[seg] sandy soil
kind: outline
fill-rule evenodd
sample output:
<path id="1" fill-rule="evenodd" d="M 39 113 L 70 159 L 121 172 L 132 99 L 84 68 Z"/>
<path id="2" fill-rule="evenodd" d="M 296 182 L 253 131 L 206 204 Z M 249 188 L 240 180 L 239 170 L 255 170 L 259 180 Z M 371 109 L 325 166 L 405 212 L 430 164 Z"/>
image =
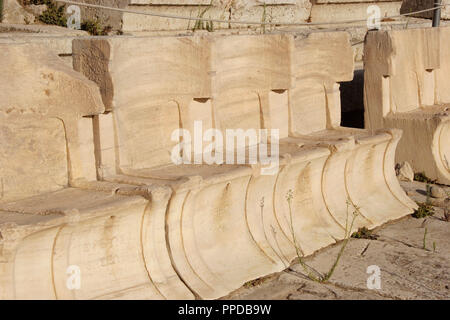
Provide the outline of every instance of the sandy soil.
<path id="1" fill-rule="evenodd" d="M 330 280 L 326 283 L 320 283 L 310 280 L 305 274 L 303 267 L 297 262 L 283 272 L 249 282 L 223 299 L 450 299 L 450 277 L 448 273 L 450 269 L 450 223 L 444 220 L 444 208 L 449 209 L 450 199 L 431 199 L 435 209 L 435 215 L 426 218 L 418 219 L 409 216 L 375 229 L 373 233 L 379 236 L 376 240 L 364 239 L 350 239 L 342 257 Z M 341 247 L 340 243 L 322 250 L 303 260 L 310 266 L 323 273 L 327 272 L 334 262 Z M 401 183 L 410 197 L 419 202 L 424 202 L 426 198 L 426 184 L 417 182 Z M 380 268 L 380 289 L 368 289 L 367 282 L 372 273 L 368 275 L 367 268 L 374 264 Z M 446 187 L 447 194 L 450 194 L 450 187 Z M 425 249 L 423 248 L 425 229 Z"/>

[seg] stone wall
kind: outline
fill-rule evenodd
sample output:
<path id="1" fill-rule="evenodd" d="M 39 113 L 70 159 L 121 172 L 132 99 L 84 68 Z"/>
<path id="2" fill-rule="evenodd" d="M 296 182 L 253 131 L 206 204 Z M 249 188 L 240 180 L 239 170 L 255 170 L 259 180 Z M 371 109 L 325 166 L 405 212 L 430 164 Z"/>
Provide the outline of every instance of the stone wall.
<path id="1" fill-rule="evenodd" d="M 405 13 L 422 10 L 434 7 L 435 0 L 403 0 L 401 8 L 401 13 Z M 441 3 L 448 6 L 441 9 L 441 18 L 446 20 L 450 20 L 450 0 L 441 0 Z M 425 18 L 429 18 L 431 19 L 433 15 L 433 11 L 424 12 L 419 14 L 414 15 L 414 17 Z"/>
<path id="2" fill-rule="evenodd" d="M 368 17 L 367 10 L 370 5 L 377 5 L 380 9 L 381 17 L 397 15 L 399 14 L 399 10 L 401 6 L 401 0 L 312 0 L 313 4 L 311 12 L 311 22 L 326 22 L 333 21 L 333 22 L 358 19 L 364 19 Z"/>
<path id="3" fill-rule="evenodd" d="M 398 15 L 401 4 L 401 0 L 253 0 L 79 0 L 84 2 L 125 9 L 134 11 L 173 15 L 193 18 L 197 17 L 208 18 L 227 21 L 232 20 L 258 22 L 273 22 L 294 23 L 340 21 L 352 19 L 365 19 L 367 15 L 367 8 L 371 5 L 376 4 L 380 7 L 382 16 Z M 234 24 L 214 22 L 210 24 L 205 22 L 198 24 L 193 20 L 175 19 L 141 15 L 127 12 L 114 12 L 109 10 L 82 7 L 82 19 L 99 19 L 104 25 L 110 25 L 113 29 L 128 32 L 146 31 L 206 29 L 210 31 L 220 29 L 236 29 L 261 28 L 270 31 L 274 26 Z"/>
<path id="4" fill-rule="evenodd" d="M 290 0 L 73 0 L 82 3 L 86 3 L 134 11 L 194 18 L 199 17 L 209 19 L 223 20 L 224 22 L 206 22 L 198 23 L 194 20 L 167 18 L 136 14 L 129 12 L 119 12 L 106 9 L 92 8 L 80 6 L 83 21 L 89 20 L 93 21 L 97 20 L 104 26 L 110 26 L 114 30 L 125 32 L 180 30 L 188 30 L 253 29 L 271 30 L 279 26 L 263 26 L 259 24 L 231 24 L 226 22 L 230 20 L 240 21 L 263 22 L 302 23 L 308 22 L 319 23 L 332 21 L 336 22 L 348 20 L 363 20 L 368 17 L 367 8 L 372 5 L 377 5 L 380 9 L 382 18 L 432 7 L 434 0 Z M 3 0 L 4 12 L 4 22 L 11 23 L 33 23 L 35 19 L 30 10 L 21 7 L 18 0 Z M 442 18 L 447 20 L 450 16 L 450 7 L 442 9 Z M 432 18 L 432 12 L 427 12 L 414 16 L 420 18 Z M 443 3 L 450 3 L 450 0 L 443 0 Z"/>
<path id="5" fill-rule="evenodd" d="M 2 16 L 1 23 L 21 23 L 26 24 L 35 22 L 35 16 L 26 10 L 21 6 L 17 0 L 2 0 L 2 12 L 0 13 Z"/>
<path id="6" fill-rule="evenodd" d="M 91 3 L 142 12 L 148 12 L 189 17 L 201 17 L 222 20 L 273 21 L 286 21 L 291 22 L 308 20 L 310 14 L 311 4 L 309 0 L 253 0 L 247 1 L 239 0 L 128 0 L 83 0 L 79 2 Z M 82 8 L 82 16 L 87 19 L 99 18 L 103 23 L 111 26 L 115 29 L 125 31 L 183 30 L 192 29 L 206 29 L 206 24 L 195 26 L 195 21 L 154 17 L 89 8 Z M 212 29 L 226 29 L 230 27 L 228 23 L 213 23 Z M 246 25 L 241 25 L 240 28 L 246 28 Z"/>

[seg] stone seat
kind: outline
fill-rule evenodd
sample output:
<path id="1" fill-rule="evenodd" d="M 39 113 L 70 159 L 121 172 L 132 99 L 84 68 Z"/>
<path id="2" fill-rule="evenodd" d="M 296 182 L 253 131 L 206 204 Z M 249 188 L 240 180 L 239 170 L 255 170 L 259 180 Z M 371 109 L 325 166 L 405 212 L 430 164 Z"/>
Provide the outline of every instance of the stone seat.
<path id="1" fill-rule="evenodd" d="M 220 165 L 210 165 L 194 164 L 186 165 L 183 164 L 179 165 L 170 165 L 153 168 L 146 168 L 126 171 L 130 177 L 139 177 L 148 179 L 157 184 L 168 185 L 176 185 L 190 177 L 199 177 L 207 181 L 209 178 L 226 175 L 230 178 L 244 172 L 249 173 L 250 166 L 246 165 L 228 165 L 224 164 Z M 111 179 L 115 182 L 119 182 L 121 178 L 117 177 L 113 178 L 109 176 L 104 178 L 107 181 Z"/>
<path id="2" fill-rule="evenodd" d="M 38 215 L 42 216 L 53 215 L 62 215 L 60 216 L 70 215 L 71 211 L 75 212 L 88 212 L 97 207 L 113 206 L 116 201 L 127 197 L 117 196 L 111 189 L 111 192 L 93 192 L 93 190 L 86 190 L 68 187 L 57 191 L 42 194 L 19 200 L 0 204 L 0 210 L 19 213 L 33 216 Z"/>
<path id="3" fill-rule="evenodd" d="M 323 192 L 330 196 L 324 199 L 335 198 L 336 202 L 330 201 L 329 207 L 335 209 L 335 216 L 343 227 L 346 217 L 341 213 L 345 212 L 342 201 L 345 197 L 360 209 L 361 216 L 357 217 L 355 221 L 355 229 L 365 226 L 372 228 L 393 219 L 402 217 L 405 209 L 414 205 L 404 194 L 391 171 L 385 168 L 386 164 L 393 161 L 388 156 L 394 150 L 401 136 L 401 132 L 397 130 L 378 131 L 377 135 L 373 135 L 364 130 L 345 128 L 338 128 L 334 130 L 326 130 L 303 137 L 297 137 L 288 142 L 306 146 L 312 145 L 330 148 L 331 154 L 325 166 L 325 176 L 329 173 L 329 178 L 323 180 Z M 335 165 L 342 166 L 338 171 Z M 341 209 L 339 214 L 338 206 L 340 202 Z M 338 173 L 343 175 L 336 179 Z M 368 179 L 372 184 L 365 183 Z M 343 184 L 336 184 L 337 180 Z"/>
<path id="4" fill-rule="evenodd" d="M 143 286 L 142 294 L 149 298 L 156 297 L 163 298 L 148 278 L 145 264 L 139 252 L 124 252 L 119 247 L 135 246 L 139 241 L 139 232 L 131 236 L 119 231 L 124 228 L 137 231 L 141 228 L 141 218 L 147 206 L 148 201 L 142 197 L 129 197 L 69 188 L 1 205 L 0 222 L 0 230 L 5 244 L 3 256 L 13 255 L 12 262 L 2 265 L 2 284 L 6 284 L 2 298 L 37 299 L 87 299 L 106 296 L 110 293 L 109 288 L 98 286 L 98 290 L 82 290 L 72 291 L 66 286 L 67 280 L 66 269 L 73 264 L 82 270 L 82 281 L 94 285 L 103 281 L 113 281 L 112 272 L 121 272 L 113 264 L 120 263 L 125 268 L 129 279 L 136 278 L 124 285 L 123 290 L 138 285 Z M 114 250 L 115 255 L 110 263 L 103 263 L 101 258 L 108 259 L 107 250 Z M 102 230 L 105 226 L 110 229 L 111 235 L 104 237 Z M 112 241 L 115 237 L 117 242 L 108 246 L 100 241 Z M 100 274 L 85 271 L 95 266 Z M 70 255 L 63 254 L 65 246 L 70 248 Z M 86 261 L 86 256 L 91 256 L 95 261 Z M 12 281 L 5 278 L 12 273 Z"/>
<path id="5" fill-rule="evenodd" d="M 0 220 L 1 243 L 0 264 L 0 298 L 84 299 L 137 298 L 141 299 L 218 298 L 237 288 L 247 281 L 285 269 L 299 253 L 308 255 L 347 236 L 358 226 L 372 227 L 410 213 L 415 205 L 400 188 L 394 174 L 394 152 L 401 135 L 398 130 L 372 132 L 340 128 L 339 82 L 351 80 L 353 70 L 353 60 L 348 34 L 338 33 L 312 33 L 306 37 L 293 35 L 152 37 L 106 37 L 75 40 L 73 46 L 76 73 L 41 45 L 0 45 L 0 63 L 6 71 L 0 79 L 4 91 L 0 92 L 0 174 L 1 179 Z M 241 129 L 244 134 L 255 130 L 256 134 L 230 150 L 248 152 L 267 145 L 269 154 L 275 156 L 275 170 L 268 170 L 264 158 L 251 162 L 249 155 L 242 164 L 209 164 L 195 146 L 210 129 L 217 129 L 210 151 L 223 156 L 217 132 Z M 360 207 L 353 230 L 347 228 L 355 207 Z M 176 165 L 177 155 L 193 159 L 193 164 Z M 81 280 L 79 289 L 71 290 L 70 285 L 77 285 L 77 277 Z M 263 139 L 265 130 L 270 131 L 270 141 Z M 17 94 L 17 88 L 25 88 L 26 94 Z M 202 139 L 206 148 L 211 140 Z M 183 148 L 176 148 L 182 140 Z"/>
<path id="6" fill-rule="evenodd" d="M 259 176 L 259 168 L 248 164 L 240 165 L 174 165 L 170 158 L 170 151 L 176 143 L 168 140 L 175 129 L 183 128 L 193 132 L 195 120 L 201 120 L 205 130 L 212 127 L 222 130 L 240 128 L 244 129 L 261 129 L 260 100 L 259 91 L 268 96 L 272 89 L 286 89 L 290 87 L 289 64 L 276 65 L 276 57 L 280 55 L 288 61 L 290 38 L 282 36 L 260 37 L 245 37 L 207 37 L 135 38 L 98 40 L 82 40 L 74 42 L 74 55 L 75 67 L 100 85 L 106 107 L 111 113 L 97 116 L 95 128 L 98 136 L 99 175 L 103 180 L 138 185 L 154 184 L 169 185 L 173 191 L 167 215 L 168 236 L 172 257 L 180 276 L 194 292 L 204 298 L 217 298 L 233 290 L 246 281 L 284 268 L 285 264 L 273 252 L 265 253 L 253 242 L 245 218 L 246 197 L 249 182 L 255 174 Z M 136 78 L 137 88 L 128 85 L 125 80 L 128 76 Z M 204 220 L 198 234 L 190 225 Z M 204 243 L 200 251 L 196 248 L 197 237 L 204 238 Z M 207 246 L 210 258 L 202 256 Z M 260 50 L 268 53 L 258 59 Z M 223 259 L 219 259 L 220 252 L 227 252 Z M 233 52 L 232 48 L 241 48 L 242 52 Z M 104 57 L 95 61 L 92 55 Z M 143 68 L 144 60 L 149 69 Z M 284 238 L 286 247 L 290 242 Z M 116 140 L 110 135 L 115 132 Z M 256 206 L 261 199 L 255 199 Z M 182 223 L 182 230 L 176 227 Z M 97 70 L 103 70 L 100 76 Z M 152 119 L 157 114 L 159 118 Z"/>
<path id="7" fill-rule="evenodd" d="M 91 83 L 66 67 L 41 47 L 8 46 L 10 71 L 7 93 L 14 92 L 15 84 L 28 81 L 39 94 L 31 101 L 3 94 L 2 132 L 3 136 L 2 197 L 0 204 L 3 240 L 2 265 L 2 297 L 87 299 L 140 298 L 218 298 L 237 288 L 247 281 L 286 268 L 299 252 L 306 255 L 346 237 L 352 230 L 346 230 L 354 207 L 360 207 L 354 227 L 366 226 L 371 228 L 409 213 L 415 205 L 407 198 L 395 179 L 393 157 L 401 132 L 394 130 L 372 133 L 340 127 L 339 81 L 351 80 L 353 64 L 348 34 L 339 33 L 314 33 L 306 37 L 292 35 L 169 37 L 118 37 L 92 38 L 74 41 L 74 68 L 98 84 L 105 109 Z M 233 150 L 247 155 L 243 164 L 208 164 L 196 148 L 199 136 L 206 134 L 208 129 L 258 132 Z M 267 171 L 267 164 L 261 158 L 250 163 L 250 152 L 267 144 L 269 155 L 278 155 L 275 170 Z M 81 270 L 82 289 L 73 291 L 67 287 L 66 271 L 70 266 Z M 195 160 L 193 164 L 174 164 L 176 154 Z M 263 140 L 264 130 L 278 130 L 279 146 L 275 135 L 268 141 Z M 216 156 L 226 153 L 215 142 L 210 149 Z M 30 70 L 23 76 L 15 70 L 25 64 Z M 36 283 L 34 291 L 26 291 L 27 283 Z M 34 50 L 42 56 L 26 55 Z M 181 140 L 184 148 L 175 149 Z"/>
<path id="8" fill-rule="evenodd" d="M 165 212 L 171 190 L 160 187 L 138 187 L 96 181 L 96 176 L 92 117 L 105 111 L 96 85 L 71 69 L 44 45 L 0 44 L 0 65 L 4 71 L 0 77 L 2 89 L 0 93 L 0 179 L 1 183 L 0 216 L 0 299 L 83 299 L 106 298 L 194 298 L 189 290 L 181 283 L 170 265 L 170 257 L 154 258 L 154 217 L 160 209 Z M 80 270 L 81 284 L 77 291 L 67 285 L 71 270 Z"/>
<path id="9" fill-rule="evenodd" d="M 373 130 L 384 128 L 398 128 L 403 130 L 403 137 L 400 142 L 396 156 L 396 162 L 408 161 L 416 172 L 422 172 L 429 178 L 443 184 L 450 184 L 450 119 L 449 115 L 450 91 L 448 76 L 450 69 L 450 28 L 446 27 L 438 28 L 425 28 L 406 30 L 370 32 L 366 38 L 365 51 L 365 79 L 364 92 L 366 128 Z"/>
<path id="10" fill-rule="evenodd" d="M 101 180 L 140 186 L 155 184 L 170 187 L 173 192 L 161 228 L 166 227 L 170 254 L 178 275 L 199 297 L 210 299 L 220 297 L 237 288 L 247 281 L 286 268 L 296 256 L 296 245 L 304 256 L 344 238 L 350 231 L 345 226 L 352 218 L 353 205 L 360 207 L 361 215 L 356 218 L 354 229 L 361 226 L 374 227 L 412 212 L 415 205 L 403 192 L 395 177 L 393 157 L 401 133 L 395 130 L 376 133 L 340 127 L 340 99 L 338 82 L 351 80 L 353 72 L 352 53 L 347 33 L 314 33 L 306 37 L 290 35 L 234 36 L 209 35 L 184 37 L 130 37 L 74 40 L 74 67 L 99 85 L 107 112 L 94 118 L 94 133 L 96 144 L 97 173 Z M 279 130 L 279 169 L 271 174 L 264 174 L 262 162 L 240 164 L 210 165 L 206 163 L 175 165 L 171 158 L 171 151 L 178 142 L 171 139 L 175 130 L 186 129 L 194 142 L 195 121 L 202 121 L 201 135 L 208 129 L 227 130 Z M 256 141 L 250 141 L 240 148 L 248 150 L 264 144 L 259 135 Z M 285 197 L 292 194 L 291 203 Z M 269 140 L 269 149 L 275 144 Z"/>

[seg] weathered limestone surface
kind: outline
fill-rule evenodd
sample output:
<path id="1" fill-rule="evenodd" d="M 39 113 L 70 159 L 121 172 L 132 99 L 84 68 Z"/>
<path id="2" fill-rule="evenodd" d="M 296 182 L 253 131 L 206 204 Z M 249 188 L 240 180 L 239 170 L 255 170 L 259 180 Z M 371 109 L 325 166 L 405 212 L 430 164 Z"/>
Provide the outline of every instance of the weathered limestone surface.
<path id="1" fill-rule="evenodd" d="M 297 245 L 307 255 L 344 237 L 348 199 L 361 208 L 362 215 L 355 221 L 355 228 L 364 225 L 372 227 L 411 212 L 415 205 L 405 195 L 396 181 L 394 169 L 394 151 L 401 134 L 393 130 L 370 136 L 366 131 L 340 128 L 339 81 L 351 80 L 353 68 L 352 52 L 346 33 L 314 33 L 305 38 L 288 35 L 248 36 L 129 37 L 74 41 L 74 67 L 99 84 L 105 106 L 111 112 L 94 118 L 97 141 L 98 176 L 105 181 L 138 185 L 147 184 L 170 185 L 173 190 L 168 212 L 159 221 L 166 221 L 168 245 L 177 275 L 201 298 L 217 298 L 238 287 L 248 280 L 285 268 L 295 256 L 286 193 L 293 191 L 293 223 Z M 168 138 L 174 130 L 181 127 L 192 131 L 194 120 L 203 120 L 204 128 L 233 129 L 281 128 L 281 170 L 274 175 L 261 175 L 261 165 L 174 165 L 169 156 L 175 143 Z"/>
<path id="2" fill-rule="evenodd" d="M 122 30 L 122 21 L 123 13 L 109 10 L 103 10 L 91 8 L 80 6 L 81 14 L 82 21 L 94 21 L 97 19 L 105 26 L 110 26 L 116 30 Z M 130 1 L 131 0 L 75 0 L 76 2 L 100 5 L 108 7 L 119 8 L 125 8 Z M 59 3 L 61 5 L 69 6 L 63 3 Z M 58 1 L 56 0 L 54 1 L 58 3 Z"/>
<path id="3" fill-rule="evenodd" d="M 26 34 L 30 36 L 36 35 L 47 36 L 51 35 L 56 36 L 64 36 L 69 38 L 75 36 L 88 35 L 87 31 L 71 29 L 54 25 L 36 24 L 24 24 L 4 23 L 0 23 L 0 36 L 11 35 L 17 35 L 21 36 Z"/>
<path id="4" fill-rule="evenodd" d="M 64 65 L 61 65 L 61 61 L 57 56 L 37 45 L 1 43 L 1 62 L 3 66 L 2 87 L 0 94 L 1 112 L 7 117 L 17 118 L 17 121 L 1 122 L 8 126 L 15 122 L 21 125 L 26 129 L 26 125 L 19 120 L 22 116 L 26 119 L 52 118 L 54 120 L 42 120 L 50 126 L 42 132 L 55 131 L 51 136 L 59 142 L 66 135 L 68 142 L 73 148 L 74 158 L 68 170 L 71 179 L 82 177 L 95 178 L 95 170 L 94 163 L 90 163 L 81 158 L 83 149 L 78 132 L 83 132 L 82 128 L 88 120 L 82 117 L 104 112 L 103 106 L 99 98 L 98 91 L 94 84 Z M 30 185 L 35 182 L 25 170 L 22 174 L 25 180 L 29 180 Z M 28 94 L 18 94 L 17 90 L 21 88 L 31 88 Z M 16 161 L 26 157 L 17 152 Z M 11 158 L 5 158 L 4 160 L 17 166 Z M 64 127 L 67 132 L 63 135 L 60 130 Z M 3 195 L 8 194 L 6 187 L 3 191 Z M 56 119 L 60 119 L 60 126 L 58 126 Z M 7 132 L 11 129 L 11 134 L 15 133 L 12 127 Z M 28 134 L 32 137 L 32 133 L 30 129 Z M 36 186 L 38 191 L 42 186 Z M 24 195 L 31 195 L 24 191 Z M 91 157 L 87 152 L 86 157 Z M 7 169 L 3 165 L 1 169 Z M 17 179 L 17 175 L 11 174 Z M 16 143 L 21 140 L 17 138 Z"/>
<path id="5" fill-rule="evenodd" d="M 237 20 L 264 21 L 268 22 L 273 21 L 304 22 L 310 16 L 311 4 L 309 0 L 184 0 L 161 0 L 157 1 L 143 0 L 79 0 L 82 2 L 143 12 L 150 12 L 160 14 L 168 14 L 189 17 L 199 17 L 224 20 Z M 146 16 L 100 9 L 81 7 L 82 17 L 88 19 L 99 18 L 104 25 L 110 25 L 114 29 L 126 32 L 160 30 L 188 30 L 194 28 L 195 21 Z M 214 29 L 230 29 L 229 23 L 214 23 Z M 232 28 L 241 28 L 246 29 L 247 25 L 233 25 Z"/>
<path id="6" fill-rule="evenodd" d="M 0 43 L 27 44 L 33 43 L 36 44 L 43 45 L 54 53 L 58 55 L 72 68 L 72 41 L 75 37 L 88 35 L 87 31 L 78 30 L 74 30 L 62 27 L 51 25 L 39 25 L 35 24 L 29 25 L 0 23 Z"/>
<path id="7" fill-rule="evenodd" d="M 137 1 L 131 1 L 127 8 L 134 10 L 154 12 L 155 13 L 165 13 L 182 16 L 210 18 L 223 20 L 262 21 L 268 22 L 273 21 L 302 22 L 308 20 L 311 4 L 308 0 L 272 0 L 268 1 L 250 0 L 240 0 L 236 1 L 228 0 L 204 1 L 184 1 L 164 0 L 156 4 L 149 1 L 139 1 L 142 6 L 136 6 Z M 195 21 L 191 21 L 141 16 L 124 12 L 123 19 L 123 31 L 162 30 L 184 30 L 194 28 Z M 247 25 L 230 25 L 227 23 L 214 23 L 214 29 L 241 28 L 246 29 Z M 264 9 L 264 2 L 266 5 Z"/>
<path id="8" fill-rule="evenodd" d="M 388 128 L 399 128 L 403 130 L 403 137 L 397 149 L 396 162 L 408 161 L 417 172 L 423 172 L 430 178 L 444 184 L 450 184 L 450 118 L 448 114 L 450 101 L 450 83 L 447 78 L 450 71 L 450 28 L 443 27 L 406 30 L 371 32 L 367 35 L 365 46 L 365 90 L 366 126 L 371 129 Z"/>
<path id="9" fill-rule="evenodd" d="M 353 229 L 363 226 L 372 228 L 410 213 L 415 205 L 400 188 L 394 172 L 394 153 L 401 134 L 396 130 L 384 130 L 376 134 L 340 127 L 339 82 L 351 80 L 353 72 L 353 56 L 347 33 L 312 33 L 305 37 L 290 34 L 229 36 L 213 35 L 169 37 L 111 37 L 76 39 L 73 44 L 75 73 L 51 51 L 36 45 L 0 44 L 1 85 L 0 102 L 0 142 L 2 190 L 0 202 L 0 298 L 81 299 L 191 299 L 195 297 L 214 299 L 225 295 L 252 279 L 285 269 L 296 256 L 296 246 L 305 256 L 344 238 L 352 209 L 348 202 L 360 207 L 361 215 L 356 218 Z M 197 164 L 174 164 L 170 153 L 176 143 L 171 139 L 174 129 L 194 130 L 194 121 L 201 121 L 204 129 L 280 129 L 280 168 L 267 175 L 262 174 L 268 164 L 259 162 L 240 164 L 211 164 L 200 158 Z M 69 290 L 67 268 L 76 266 L 80 271 L 80 289 Z M 248 140 L 244 151 L 263 146 L 260 140 Z M 203 144 L 219 154 L 224 152 L 218 143 L 208 146 L 206 139 Z M 200 156 L 195 150 L 182 149 L 183 155 Z M 286 197 L 290 192 L 292 196 L 290 209 Z"/>
<path id="10" fill-rule="evenodd" d="M 401 8 L 401 13 L 405 13 L 423 10 L 435 7 L 434 6 L 435 0 L 403 0 Z M 441 4 L 447 6 L 441 9 L 441 18 L 448 20 L 450 19 L 450 0 L 441 0 Z M 433 11 L 428 11 L 413 15 L 413 16 L 423 18 L 427 18 L 431 19 L 433 16 Z"/>
<path id="11" fill-rule="evenodd" d="M 148 12 L 158 14 L 167 14 L 188 17 L 198 17 L 222 20 L 235 20 L 240 21 L 297 23 L 312 22 L 334 22 L 348 20 L 364 20 L 368 17 L 367 8 L 372 5 L 377 5 L 381 10 L 381 17 L 398 15 L 403 1 L 397 0 L 319 0 L 315 1 L 305 0 L 192 0 L 161 0 L 157 1 L 143 0 L 79 0 L 82 2 L 142 12 Z M 110 25 L 113 29 L 127 32 L 165 30 L 188 30 L 194 28 L 195 21 L 141 15 L 125 12 L 116 12 L 104 9 L 81 7 L 83 18 L 88 19 L 99 18 L 104 25 Z M 261 28 L 261 25 L 232 24 L 215 22 L 213 26 L 214 30 L 231 28 L 235 29 Z M 265 30 L 270 30 L 274 26 L 266 26 Z M 205 22 L 202 29 L 206 29 Z"/>
<path id="12" fill-rule="evenodd" d="M 332 1 L 324 0 L 318 0 L 313 5 L 311 11 L 311 22 L 327 22 L 332 21 L 334 22 L 350 20 L 366 20 L 369 16 L 367 10 L 369 6 L 376 5 L 380 8 L 381 18 L 388 16 L 394 16 L 399 14 L 402 3 L 400 0 L 382 0 L 378 1 L 372 0 L 330 0 Z"/>
<path id="13" fill-rule="evenodd" d="M 32 13 L 28 12 L 21 6 L 17 0 L 3 0 L 3 10 L 2 23 L 15 23 L 26 24 L 35 22 L 35 17 Z"/>
<path id="14" fill-rule="evenodd" d="M 433 219 L 429 217 L 419 219 L 409 216 L 371 231 L 373 239 L 350 239 L 334 272 L 328 283 L 318 283 L 309 279 L 305 274 L 303 267 L 298 263 L 291 265 L 289 269 L 251 282 L 222 299 L 259 300 L 307 300 L 350 300 L 447 300 L 449 296 L 449 287 L 450 277 L 447 271 L 450 267 L 450 229 L 445 218 L 445 205 L 435 203 Z M 338 244 L 319 251 L 312 256 L 304 259 L 304 263 L 325 274 L 333 264 L 342 247 Z M 414 182 L 401 182 L 408 195 L 418 202 L 426 202 L 427 183 Z M 380 268 L 380 288 L 375 290 L 367 288 L 368 267 L 374 265 Z M 447 210 L 450 209 L 450 199 L 447 199 Z M 426 231 L 425 248 L 424 247 L 424 235 Z M 450 194 L 450 186 L 446 191 Z"/>
<path id="15" fill-rule="evenodd" d="M 48 50 L 57 55 L 63 60 L 68 67 L 72 67 L 73 64 L 72 59 L 72 41 L 74 37 L 68 36 L 46 35 L 35 34 L 21 33 L 0 33 L 0 43 L 5 45 L 10 44 L 35 44 L 40 45 L 45 44 Z"/>
<path id="16" fill-rule="evenodd" d="M 150 240 L 154 232 L 152 220 L 158 210 L 165 210 L 170 191 L 163 188 L 153 189 L 96 182 L 92 115 L 105 112 L 97 86 L 78 73 L 66 66 L 57 56 L 43 46 L 33 45 L 0 44 L 0 62 L 2 70 L 0 100 L 0 170 L 1 186 L 0 211 L 0 299 L 56 299 L 131 298 L 163 298 L 163 290 L 156 288 L 149 276 L 147 260 L 162 261 L 152 256 L 154 241 Z M 78 266 L 82 270 L 83 284 L 79 290 L 72 291 L 67 288 L 67 268 L 72 265 Z M 175 284 L 166 297 L 189 297 L 189 292 L 183 287 L 180 295 Z M 154 279 L 159 281 L 157 272 L 152 272 Z M 152 197 L 152 207 L 147 206 Z M 171 284 L 170 278 L 165 284 Z"/>
<path id="17" fill-rule="evenodd" d="M 391 15 L 398 15 L 401 1 L 389 0 L 318 0 L 314 2 L 307 0 L 212 0 L 161 0 L 157 1 L 143 0 L 79 0 L 87 3 L 142 12 L 149 12 L 163 14 L 169 14 L 188 17 L 197 17 L 201 15 L 205 18 L 228 20 L 277 22 L 277 21 L 298 23 L 352 20 L 364 20 L 368 17 L 367 8 L 372 5 L 380 6 L 382 16 Z M 103 26 L 111 26 L 113 30 L 119 30 L 127 34 L 140 35 L 152 33 L 170 34 L 170 32 L 187 34 L 193 32 L 195 21 L 172 19 L 138 15 L 133 13 L 125 13 L 80 6 L 82 20 L 94 20 L 98 19 Z M 357 24 L 348 24 L 332 25 L 328 27 L 340 30 L 344 28 L 350 34 L 354 43 L 356 68 L 362 68 L 363 41 L 367 28 L 364 21 Z M 219 23 L 213 23 L 212 29 L 216 32 L 242 33 L 247 31 L 261 34 L 263 29 L 260 24 L 254 25 Z M 383 21 L 385 27 L 389 29 L 402 28 L 407 24 L 408 28 L 421 27 L 432 22 L 420 18 L 409 19 L 406 24 L 406 19 L 397 18 Z M 292 31 L 293 26 L 277 26 L 264 26 L 264 32 Z M 302 32 L 314 29 L 316 27 L 295 27 L 295 32 Z M 206 21 L 201 27 L 197 26 L 196 32 L 207 29 Z M 70 58 L 66 58 L 68 63 L 72 63 Z M 42 27 L 35 25 L 30 27 Z"/>

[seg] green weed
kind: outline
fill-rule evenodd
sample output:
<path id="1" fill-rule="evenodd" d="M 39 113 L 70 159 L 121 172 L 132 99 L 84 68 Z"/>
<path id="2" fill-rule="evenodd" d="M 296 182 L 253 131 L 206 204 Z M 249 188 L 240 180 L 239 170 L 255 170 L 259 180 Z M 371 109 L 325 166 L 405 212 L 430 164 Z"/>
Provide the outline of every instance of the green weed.
<path id="1" fill-rule="evenodd" d="M 201 30 L 206 30 L 209 32 L 213 32 L 214 30 L 214 25 L 212 21 L 210 21 L 196 20 L 192 31 Z M 203 10 L 199 10 L 199 12 L 197 18 L 199 19 L 203 19 L 203 18 L 206 13 L 212 6 L 212 0 L 211 0 L 210 4 L 205 8 Z"/>
<path id="2" fill-rule="evenodd" d="M 421 172 L 419 172 L 414 174 L 414 180 L 419 182 L 434 183 L 435 183 L 435 180 L 432 180 L 425 175 L 425 173 Z"/>
<path id="3" fill-rule="evenodd" d="M 426 250 L 427 250 L 426 245 L 427 228 L 425 228 L 423 239 L 423 249 Z"/>
<path id="4" fill-rule="evenodd" d="M 327 282 L 332 276 L 335 270 L 338 265 L 350 238 L 350 233 L 353 228 L 354 222 L 356 218 L 360 213 L 360 209 L 349 200 L 347 202 L 347 212 L 344 239 L 338 254 L 334 262 L 330 268 L 327 273 L 320 273 L 309 266 L 303 260 L 304 256 L 301 252 L 301 249 L 296 240 L 293 224 L 292 215 L 292 209 L 291 204 L 293 197 L 293 193 L 290 189 L 286 197 L 288 204 L 289 208 L 290 220 L 290 224 L 293 241 L 297 256 L 298 260 L 304 271 L 311 280 L 321 283 Z M 353 208 L 353 217 L 349 226 L 349 209 L 351 205 Z"/>
<path id="5" fill-rule="evenodd" d="M 54 1 L 50 0 L 30 0 L 30 4 L 40 5 L 43 4 L 47 5 L 47 9 L 37 18 L 43 23 L 51 25 L 55 25 L 63 27 L 67 27 L 67 19 L 65 13 L 65 5 L 58 6 Z"/>
<path id="6" fill-rule="evenodd" d="M 423 218 L 434 215 L 435 213 L 433 206 L 429 204 L 425 203 L 418 203 L 418 209 L 416 209 L 412 215 L 412 217 L 419 219 L 419 218 Z"/>
<path id="7" fill-rule="evenodd" d="M 90 34 L 94 36 L 103 36 L 108 34 L 112 29 L 112 27 L 108 26 L 104 27 L 98 19 L 96 20 L 88 20 L 84 21 L 81 25 L 81 29 L 86 31 Z"/>
<path id="8" fill-rule="evenodd" d="M 359 228 L 358 231 L 354 232 L 351 237 L 353 238 L 362 239 L 376 240 L 378 237 L 378 235 L 374 234 L 373 235 L 373 231 L 366 228 L 367 227 L 361 227 L 363 228 Z"/>

